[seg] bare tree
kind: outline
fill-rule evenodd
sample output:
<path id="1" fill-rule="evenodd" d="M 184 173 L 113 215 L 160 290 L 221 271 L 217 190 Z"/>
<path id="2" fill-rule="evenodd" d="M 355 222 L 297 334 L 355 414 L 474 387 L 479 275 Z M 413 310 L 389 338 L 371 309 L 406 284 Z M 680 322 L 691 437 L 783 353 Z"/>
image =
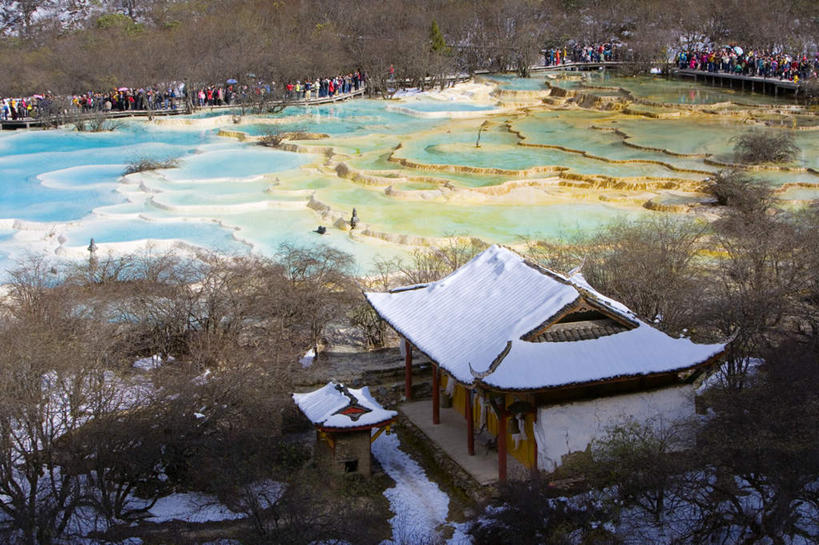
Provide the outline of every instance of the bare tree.
<path id="1" fill-rule="evenodd" d="M 742 392 L 726 390 L 713 392 L 710 401 L 715 413 L 702 432 L 694 455 L 701 466 L 715 469 L 688 474 L 685 496 L 697 508 L 697 514 L 688 521 L 687 543 L 700 543 L 706 540 L 738 536 L 746 543 L 765 541 L 780 543 L 797 537 L 809 541 L 816 539 L 814 514 L 819 508 L 819 501 L 814 484 L 819 472 L 819 439 L 814 422 L 819 416 L 815 393 L 818 378 L 816 338 L 807 344 L 790 342 L 764 354 L 766 365 Z"/>
<path id="2" fill-rule="evenodd" d="M 529 242 L 529 256 L 546 266 L 565 272 L 579 266 L 583 275 L 596 289 L 622 302 L 646 320 L 655 321 L 665 330 L 675 332 L 692 326 L 699 313 L 696 295 L 703 283 L 705 270 L 697 254 L 703 246 L 707 232 L 707 225 L 694 221 L 682 220 L 668 216 L 655 216 L 633 222 L 622 221 L 613 223 L 592 236 L 582 238 L 566 245 L 559 245 L 545 241 Z"/>
<path id="3" fill-rule="evenodd" d="M 688 467 L 679 453 L 690 444 L 693 427 L 690 423 L 653 421 L 642 423 L 627 421 L 621 424 L 610 427 L 604 436 L 593 441 L 591 445 L 591 459 L 584 469 L 590 484 L 601 489 L 608 486 L 614 486 L 617 500 L 625 506 L 634 507 L 646 514 L 656 523 L 661 523 L 664 516 L 680 506 L 679 489 L 680 476 Z"/>
<path id="4" fill-rule="evenodd" d="M 92 319 L 87 309 L 77 305 L 76 294 L 66 287 L 51 284 L 48 271 L 41 271 L 35 262 L 34 269 L 15 273 L 11 299 L 5 310 L 8 317 L 0 328 L 0 338 L 4 349 L 0 357 L 0 492 L 6 499 L 0 505 L 5 517 L 3 524 L 9 536 L 20 535 L 22 543 L 48 545 L 72 530 L 71 524 L 77 510 L 86 499 L 76 467 L 81 459 L 81 449 L 77 448 L 76 433 L 91 420 L 122 410 L 121 385 L 114 380 L 107 370 L 118 363 L 111 329 Z"/>
<path id="5" fill-rule="evenodd" d="M 807 302 L 804 295 L 816 285 L 815 252 L 810 223 L 803 223 L 783 212 L 774 215 L 760 211 L 758 206 L 750 205 L 743 209 L 735 209 L 715 224 L 715 241 L 724 257 L 718 264 L 707 290 L 706 320 L 725 336 L 734 335 L 726 372 L 726 380 L 735 387 L 741 387 L 750 361 L 789 332 L 789 322 L 794 316 L 802 315 Z"/>
<path id="6" fill-rule="evenodd" d="M 278 250 L 278 258 L 284 268 L 284 275 L 289 283 L 289 296 L 284 305 L 293 316 L 299 316 L 311 337 L 311 342 L 317 354 L 322 335 L 327 325 L 343 316 L 354 301 L 358 291 L 352 279 L 354 261 L 350 255 L 328 247 L 301 248 L 288 244 L 283 244 Z"/>
<path id="7" fill-rule="evenodd" d="M 523 481 L 510 481 L 501 485 L 497 499 L 488 506 L 468 532 L 477 543 L 503 543 L 511 545 L 538 543 L 553 545 L 568 545 L 572 543 L 595 543 L 603 545 L 611 545 L 620 542 L 609 524 L 614 514 L 608 506 L 591 498 L 580 498 L 570 501 L 551 486 L 547 477 L 538 475 Z"/>

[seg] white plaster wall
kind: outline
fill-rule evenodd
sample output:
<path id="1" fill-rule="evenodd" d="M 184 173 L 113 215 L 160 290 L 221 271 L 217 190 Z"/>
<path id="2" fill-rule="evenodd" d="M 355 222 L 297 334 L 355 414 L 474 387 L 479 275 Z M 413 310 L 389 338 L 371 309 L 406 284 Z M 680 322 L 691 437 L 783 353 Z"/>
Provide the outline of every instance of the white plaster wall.
<path id="1" fill-rule="evenodd" d="M 693 416 L 695 413 L 693 385 L 688 384 L 654 391 L 629 394 L 539 408 L 534 428 L 538 454 L 537 464 L 539 469 L 553 471 L 561 462 L 561 458 L 568 453 L 585 450 L 593 439 L 604 436 L 609 427 L 631 420 L 641 423 L 645 423 L 650 420 L 658 424 L 668 423 Z"/>

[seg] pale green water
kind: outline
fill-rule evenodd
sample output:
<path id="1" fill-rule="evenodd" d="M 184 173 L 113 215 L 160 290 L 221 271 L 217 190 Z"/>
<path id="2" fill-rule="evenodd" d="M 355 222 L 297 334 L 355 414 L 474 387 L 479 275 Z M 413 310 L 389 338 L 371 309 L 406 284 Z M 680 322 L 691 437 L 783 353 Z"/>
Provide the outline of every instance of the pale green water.
<path id="1" fill-rule="evenodd" d="M 630 120 L 605 112 L 574 111 L 540 113 L 532 115 L 521 121 L 514 124 L 514 128 L 521 130 L 527 137 L 526 143 L 550 145 L 559 145 L 573 150 L 584 151 L 596 156 L 614 160 L 645 160 L 658 161 L 683 169 L 710 171 L 714 169 L 698 160 L 637 149 L 623 145 L 623 137 L 609 131 L 600 130 L 600 128 L 623 128 L 623 123 Z M 634 119 L 634 124 L 641 125 L 646 119 Z M 675 176 L 685 177 L 689 174 L 677 172 Z"/>
<path id="2" fill-rule="evenodd" d="M 547 90 L 546 82 L 601 96 L 617 95 L 616 87 L 669 106 L 634 104 L 634 110 L 657 114 L 680 113 L 678 118 L 658 119 L 612 111 L 530 105 L 526 110 L 490 115 L 499 105 L 441 98 L 399 101 L 361 100 L 311 108 L 288 108 L 277 116 L 249 117 L 238 126 L 225 117 L 223 128 L 259 136 L 270 132 L 297 131 L 326 134 L 327 138 L 298 142 L 311 153 L 285 152 L 216 136 L 223 112 L 203 112 L 192 117 L 191 125 L 158 126 L 134 121 L 111 133 L 83 134 L 66 131 L 24 132 L 0 136 L 0 263 L 6 265 L 30 251 L 82 256 L 89 237 L 102 244 L 180 241 L 229 253 L 255 251 L 270 255 L 283 242 L 310 245 L 324 243 L 352 253 L 365 271 L 376 256 L 403 255 L 410 247 L 399 243 L 457 235 L 477 236 L 491 242 L 514 244 L 529 236 L 556 240 L 595 230 L 613 219 L 658 214 L 640 206 L 647 201 L 692 206 L 702 201 L 699 183 L 720 167 L 706 164 L 706 157 L 726 162 L 733 160 L 733 137 L 745 132 L 757 118 L 762 131 L 790 131 L 801 150 L 793 167 L 819 169 L 819 131 L 797 131 L 792 128 L 817 126 L 817 116 L 810 112 L 782 115 L 760 109 L 720 108 L 738 115 L 728 116 L 674 109 L 674 104 L 703 104 L 734 100 L 745 104 L 782 103 L 773 99 L 655 78 L 627 78 L 594 73 L 556 77 L 544 74 L 525 80 L 504 76 L 491 77 L 506 91 Z M 764 170 L 753 174 L 775 186 L 797 182 L 811 186 L 790 189 L 780 195 L 789 202 L 819 199 L 819 176 L 813 173 Z M 139 156 L 154 159 L 179 158 L 179 167 L 121 177 L 125 165 Z M 355 207 L 363 227 L 352 234 L 333 226 L 338 218 L 349 218 Z M 375 183 L 371 185 L 337 176 L 336 166 L 343 162 Z M 330 208 L 328 215 L 307 206 L 312 199 Z M 360 235 L 364 227 L 392 242 Z M 313 232 L 318 224 L 329 227 L 324 237 Z M 424 118 L 424 112 L 453 117 Z M 477 147 L 478 130 L 486 121 Z M 612 89 L 588 89 L 601 84 Z"/>
<path id="3" fill-rule="evenodd" d="M 511 75 L 496 75 L 488 76 L 487 79 L 497 82 L 501 88 L 506 90 L 527 91 L 544 91 L 548 89 L 546 82 L 547 78 L 545 74 L 541 73 L 535 73 L 529 78 L 521 78 Z"/>
<path id="4" fill-rule="evenodd" d="M 593 71 L 584 73 L 584 83 L 591 86 L 602 86 L 625 89 L 637 98 L 674 105 L 700 105 L 730 102 L 755 105 L 768 104 L 793 104 L 793 100 L 786 98 L 777 98 L 761 94 L 702 84 L 688 79 L 668 79 L 664 77 L 622 77 L 611 71 Z M 578 88 L 583 86 L 570 82 L 568 88 Z M 566 86 L 564 82 L 559 82 L 559 86 Z"/>
<path id="5" fill-rule="evenodd" d="M 480 148 L 475 146 L 476 126 L 405 143 L 397 155 L 425 164 L 443 164 L 521 170 L 544 166 L 565 167 L 576 173 L 627 178 L 632 177 L 672 177 L 701 179 L 706 176 L 676 171 L 658 164 L 640 163 L 621 164 L 608 162 L 558 149 L 520 147 L 516 136 L 502 129 L 486 130 L 482 135 Z M 595 130 L 589 127 L 579 128 L 570 126 L 560 117 L 533 119 L 515 126 L 527 136 L 526 143 L 556 145 L 574 150 L 587 151 L 594 155 L 620 160 L 627 159 L 641 159 L 662 160 L 666 159 L 622 146 L 622 139 L 613 134 Z M 706 170 L 702 162 L 671 160 L 665 162 L 682 167 Z M 563 117 L 570 117 L 572 113 L 568 112 Z M 530 134 L 529 127 L 534 127 Z"/>

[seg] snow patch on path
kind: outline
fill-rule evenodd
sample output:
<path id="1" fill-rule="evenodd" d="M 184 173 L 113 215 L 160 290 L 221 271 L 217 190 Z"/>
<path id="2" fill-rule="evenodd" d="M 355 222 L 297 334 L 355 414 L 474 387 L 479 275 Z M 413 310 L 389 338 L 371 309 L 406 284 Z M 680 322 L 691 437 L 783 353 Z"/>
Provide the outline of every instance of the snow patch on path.
<path id="1" fill-rule="evenodd" d="M 175 520 L 194 523 L 213 522 L 246 518 L 249 514 L 245 512 L 235 512 L 220 502 L 215 496 L 194 492 L 173 494 L 160 498 L 149 511 L 151 516 L 145 520 L 152 522 L 159 523 Z M 267 509 L 276 503 L 284 490 L 284 484 L 271 480 L 264 480 L 251 484 L 246 491 L 253 496 L 261 509 Z"/>
<path id="2" fill-rule="evenodd" d="M 151 515 L 147 520 L 151 522 L 160 523 L 175 520 L 197 523 L 240 519 L 246 517 L 246 514 L 233 512 L 227 507 L 219 502 L 216 497 L 195 492 L 177 493 L 159 499 L 149 511 Z"/>
<path id="3" fill-rule="evenodd" d="M 395 481 L 396 486 L 385 491 L 384 495 L 389 500 L 391 509 L 396 515 L 390 520 L 393 530 L 392 539 L 384 541 L 382 545 L 434 544 L 440 541 L 439 526 L 446 525 L 449 506 L 449 498 L 436 484 L 429 480 L 422 467 L 399 448 L 399 440 L 395 434 L 380 436 L 374 443 L 371 450 L 387 474 Z M 451 525 L 455 531 L 453 537 L 447 541 L 448 545 L 465 545 L 473 543 L 464 532 L 464 525 Z"/>

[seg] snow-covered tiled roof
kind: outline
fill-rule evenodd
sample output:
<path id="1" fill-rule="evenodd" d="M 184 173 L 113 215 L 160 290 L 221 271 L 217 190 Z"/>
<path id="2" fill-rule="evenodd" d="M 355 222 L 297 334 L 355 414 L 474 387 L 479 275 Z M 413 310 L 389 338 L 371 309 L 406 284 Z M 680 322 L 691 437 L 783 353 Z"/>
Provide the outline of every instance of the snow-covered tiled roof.
<path id="1" fill-rule="evenodd" d="M 378 425 L 396 417 L 398 412 L 384 409 L 371 395 L 368 388 L 355 389 L 347 388 L 332 381 L 323 387 L 310 393 L 294 393 L 293 398 L 296 404 L 313 424 L 326 428 L 359 428 Z"/>
<path id="2" fill-rule="evenodd" d="M 700 345 L 683 338 L 673 338 L 641 321 L 625 306 L 596 292 L 580 275 L 565 277 L 529 264 L 520 256 L 505 248 L 492 246 L 442 280 L 412 289 L 387 293 L 367 293 L 366 297 L 381 317 L 416 347 L 462 383 L 472 384 L 478 375 L 484 384 L 502 389 L 539 389 L 630 376 L 683 370 L 705 361 L 725 350 L 722 344 Z M 599 338 L 567 342 L 529 342 L 521 339 L 571 305 L 582 300 L 597 305 L 630 324 L 629 330 Z"/>

